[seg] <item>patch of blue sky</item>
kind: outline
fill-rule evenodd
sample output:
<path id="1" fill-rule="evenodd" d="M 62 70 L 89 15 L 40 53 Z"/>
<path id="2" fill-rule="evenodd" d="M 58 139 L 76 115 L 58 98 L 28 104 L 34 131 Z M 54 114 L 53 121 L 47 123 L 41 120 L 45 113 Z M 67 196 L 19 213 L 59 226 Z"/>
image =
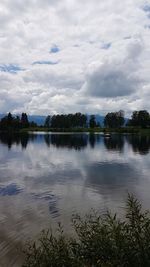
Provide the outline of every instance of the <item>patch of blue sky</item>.
<path id="1" fill-rule="evenodd" d="M 18 65 L 12 64 L 0 64 L 0 72 L 7 72 L 15 74 L 16 73 L 20 71 L 21 71 L 25 70 L 23 69 Z"/>
<path id="2" fill-rule="evenodd" d="M 112 42 L 107 42 L 109 43 L 102 43 L 101 48 L 102 49 L 106 49 L 106 50 L 110 48 L 112 44 L 110 43 Z"/>
<path id="3" fill-rule="evenodd" d="M 150 3 L 149 5 L 147 4 L 142 7 L 142 8 L 144 11 L 149 13 L 150 11 Z"/>
<path id="4" fill-rule="evenodd" d="M 33 65 L 55 65 L 59 63 L 58 61 L 48 61 L 43 60 L 39 61 L 36 61 L 31 64 Z"/>
<path id="5" fill-rule="evenodd" d="M 60 49 L 57 45 L 53 45 L 50 50 L 50 53 L 57 53 L 61 50 Z"/>
<path id="6" fill-rule="evenodd" d="M 150 19 L 150 4 L 149 5 L 145 5 L 141 8 L 146 12 L 148 18 Z"/>

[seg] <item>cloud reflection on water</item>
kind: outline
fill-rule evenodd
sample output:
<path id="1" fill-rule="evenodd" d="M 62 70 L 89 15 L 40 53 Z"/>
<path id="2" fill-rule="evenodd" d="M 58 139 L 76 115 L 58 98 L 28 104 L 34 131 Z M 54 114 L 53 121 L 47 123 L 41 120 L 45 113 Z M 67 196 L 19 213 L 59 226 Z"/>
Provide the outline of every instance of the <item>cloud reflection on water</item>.
<path id="1" fill-rule="evenodd" d="M 128 191 L 135 193 L 143 202 L 145 207 L 149 207 L 150 203 L 149 189 L 150 185 L 149 173 L 150 159 L 149 155 L 150 143 L 150 137 L 122 136 L 113 135 L 109 138 L 105 138 L 98 134 L 88 134 L 42 134 L 3 136 L 0 135 L 0 223 L 1 227 L 0 236 L 0 245 L 4 243 L 7 248 L 7 253 L 0 253 L 1 257 L 9 259 L 12 252 L 11 244 L 15 247 L 27 238 L 36 236 L 42 228 L 48 227 L 52 223 L 56 228 L 56 222 L 61 220 L 67 229 L 69 228 L 69 219 L 72 213 L 77 211 L 83 214 L 93 208 L 103 210 L 108 207 L 114 210 L 119 210 Z"/>

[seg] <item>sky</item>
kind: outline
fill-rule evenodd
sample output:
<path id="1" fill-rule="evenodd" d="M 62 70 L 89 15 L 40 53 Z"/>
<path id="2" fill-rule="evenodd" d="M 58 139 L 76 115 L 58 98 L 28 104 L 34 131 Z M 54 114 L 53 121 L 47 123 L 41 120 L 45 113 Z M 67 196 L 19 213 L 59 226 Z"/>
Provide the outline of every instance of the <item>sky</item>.
<path id="1" fill-rule="evenodd" d="M 0 2 L 0 113 L 4 113 L 10 111 L 13 113 L 27 112 L 29 114 L 38 114 L 45 115 L 49 114 L 77 112 L 99 114 L 103 115 L 111 111 L 124 110 L 128 116 L 133 110 L 146 109 L 150 112 L 150 1 L 142 0 L 106 0 L 104 1 L 96 0 L 2 0 Z"/>

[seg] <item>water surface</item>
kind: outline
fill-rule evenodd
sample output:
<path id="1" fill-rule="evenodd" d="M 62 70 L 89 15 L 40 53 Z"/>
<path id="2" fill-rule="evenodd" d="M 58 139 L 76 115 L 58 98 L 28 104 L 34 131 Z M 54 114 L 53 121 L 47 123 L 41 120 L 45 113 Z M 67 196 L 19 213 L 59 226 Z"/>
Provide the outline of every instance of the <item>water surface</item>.
<path id="1" fill-rule="evenodd" d="M 69 229 L 69 222 L 72 213 L 79 212 L 83 214 L 87 213 L 91 208 L 95 208 L 101 212 L 109 208 L 113 211 L 118 211 L 120 214 L 128 192 L 134 193 L 140 200 L 145 208 L 150 208 L 150 177 L 149 173 L 150 169 L 150 137 L 146 136 L 135 136 L 129 135 L 123 136 L 113 135 L 110 137 L 105 137 L 99 134 L 61 134 L 57 133 L 49 134 L 40 134 L 18 135 L 0 135 L 0 267 L 21 266 L 22 258 L 20 251 L 25 241 L 29 238 L 36 238 L 38 234 L 42 229 L 51 226 L 56 227 L 58 221 L 62 222 L 67 230 Z"/>

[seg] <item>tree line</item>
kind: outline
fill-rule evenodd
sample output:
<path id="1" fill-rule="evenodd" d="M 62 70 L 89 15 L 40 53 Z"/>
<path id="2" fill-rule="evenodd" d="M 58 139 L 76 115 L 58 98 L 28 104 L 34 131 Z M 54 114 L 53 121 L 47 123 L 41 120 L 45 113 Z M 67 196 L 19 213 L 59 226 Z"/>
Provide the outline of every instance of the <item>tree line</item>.
<path id="1" fill-rule="evenodd" d="M 144 110 L 139 110 L 141 111 L 134 111 L 130 120 L 128 121 L 127 126 L 136 126 L 144 128 L 150 127 L 150 115 L 148 111 Z"/>
<path id="2" fill-rule="evenodd" d="M 120 110 L 121 111 L 107 113 L 104 119 L 103 125 L 99 125 L 101 124 L 96 121 L 96 119 L 95 115 L 92 115 L 88 116 L 79 112 L 74 114 L 60 114 L 54 115 L 52 116 L 48 115 L 45 120 L 44 127 L 48 128 L 59 129 L 64 129 L 87 128 L 93 128 L 105 126 L 103 127 L 107 128 L 111 128 L 132 127 L 149 128 L 150 126 L 150 115 L 148 111 L 147 110 L 143 110 L 135 111 L 133 112 L 130 119 L 125 119 L 125 116 L 124 111 Z M 13 116 L 10 112 L 0 120 L 0 130 L 20 130 L 20 129 L 32 127 L 33 128 L 38 126 L 35 122 L 29 122 L 28 117 L 26 113 L 22 113 L 21 116 Z"/>
<path id="3" fill-rule="evenodd" d="M 59 129 L 66 128 L 88 128 L 88 127 L 92 128 L 99 127 L 100 125 L 100 124 L 96 122 L 96 120 L 95 115 L 91 115 L 89 119 L 87 115 L 80 113 L 77 113 L 73 114 L 68 114 L 54 115 L 52 116 L 48 115 L 45 121 L 45 127 L 52 128 L 61 128 Z"/>
<path id="4" fill-rule="evenodd" d="M 32 122 L 29 122 L 28 117 L 26 113 L 22 113 L 21 116 L 14 116 L 9 112 L 8 114 L 1 119 L 0 124 L 0 130 L 16 130 L 16 131 L 24 128 L 33 127 L 37 126 L 36 123 Z"/>
<path id="5" fill-rule="evenodd" d="M 124 126 L 128 126 L 146 128 L 150 127 L 150 115 L 148 111 L 146 110 L 141 110 L 139 111 L 134 111 L 132 114 L 130 119 L 125 123 L 125 120 L 124 111 L 114 112 L 109 113 L 105 116 L 104 121 L 104 126 L 110 128 L 118 128 Z"/>
<path id="6" fill-rule="evenodd" d="M 88 119 L 87 115 L 79 113 L 74 113 L 76 114 L 68 114 L 54 115 L 52 116 L 48 115 L 45 121 L 45 127 L 52 128 L 73 128 L 80 127 L 85 128 L 89 127 L 90 128 L 101 127 L 100 123 L 98 123 L 97 124 L 95 115 L 91 115 L 89 119 Z M 125 119 L 125 115 L 123 110 L 121 110 L 117 112 L 108 112 L 104 118 L 104 126 L 107 128 L 120 128 L 124 126 L 130 126 L 137 127 L 146 128 L 150 127 L 150 115 L 148 111 L 146 110 L 134 111 L 132 114 L 131 118 L 128 120 Z"/>
<path id="7" fill-rule="evenodd" d="M 84 114 L 78 113 L 74 113 L 76 114 L 65 114 L 49 116 L 46 118 L 45 125 L 46 127 L 57 128 L 69 128 L 82 127 L 86 127 L 87 125 L 87 116 Z"/>

